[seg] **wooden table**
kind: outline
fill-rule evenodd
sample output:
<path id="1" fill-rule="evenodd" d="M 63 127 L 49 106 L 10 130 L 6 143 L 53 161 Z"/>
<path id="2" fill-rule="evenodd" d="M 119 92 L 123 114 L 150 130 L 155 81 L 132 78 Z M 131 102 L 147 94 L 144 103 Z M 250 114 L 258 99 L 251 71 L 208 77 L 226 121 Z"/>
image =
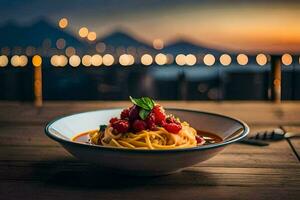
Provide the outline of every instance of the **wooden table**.
<path id="1" fill-rule="evenodd" d="M 36 109 L 30 103 L 0 102 L 0 199 L 6 200 L 11 199 L 124 199 L 207 199 L 300 199 L 300 139 L 293 139 L 274 142 L 268 147 L 260 147 L 237 144 L 230 145 L 221 153 L 210 160 L 189 168 L 180 173 L 168 176 L 146 178 L 122 176 L 105 174 L 93 166 L 75 159 L 56 143 L 52 141 L 44 135 L 44 127 L 46 122 L 58 116 L 76 112 L 104 108 L 129 106 L 128 102 L 45 102 L 43 109 Z M 253 132 L 282 127 L 299 131 L 300 127 L 300 102 L 285 102 L 281 104 L 275 104 L 264 102 L 194 102 L 161 102 L 164 106 L 195 109 L 221 113 L 242 119 L 249 124 Z"/>

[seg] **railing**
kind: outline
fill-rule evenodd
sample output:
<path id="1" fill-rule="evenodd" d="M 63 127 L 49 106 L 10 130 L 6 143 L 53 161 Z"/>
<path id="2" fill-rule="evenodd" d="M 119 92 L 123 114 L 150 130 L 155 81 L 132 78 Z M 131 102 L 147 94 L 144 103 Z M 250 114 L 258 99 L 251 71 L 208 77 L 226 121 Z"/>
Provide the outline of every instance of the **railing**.
<path id="1" fill-rule="evenodd" d="M 285 54 L 281 56 L 273 56 L 271 61 L 271 57 L 263 54 L 253 55 L 240 54 L 236 55 L 232 55 L 224 53 L 218 56 L 211 54 L 181 54 L 175 55 L 159 53 L 153 55 L 149 53 L 139 56 L 135 56 L 128 54 L 122 54 L 118 56 L 110 54 L 106 54 L 102 55 L 98 54 L 86 55 L 81 56 L 75 55 L 54 55 L 50 57 L 42 57 L 38 55 L 33 56 L 19 55 L 8 56 L 4 55 L 0 55 L 0 65 L 3 70 L 7 68 L 17 69 L 32 68 L 34 69 L 34 89 L 35 103 L 38 107 L 42 105 L 42 71 L 46 71 L 51 68 L 56 69 L 68 69 L 73 70 L 77 69 L 92 70 L 94 71 L 103 69 L 112 68 L 136 68 L 149 69 L 144 66 L 156 66 L 158 70 L 176 66 L 178 68 L 185 70 L 189 70 L 189 68 L 208 67 L 209 70 L 217 69 L 218 73 L 222 73 L 222 71 L 239 66 L 241 68 L 250 68 L 250 65 L 255 66 L 261 69 L 269 70 L 271 65 L 272 66 L 271 96 L 273 100 L 280 101 L 281 93 L 281 65 L 283 64 L 287 70 L 290 68 L 295 69 L 299 58 L 298 56 L 292 56 L 288 54 Z M 180 73 L 178 78 L 180 99 L 186 99 L 186 94 L 188 93 L 186 85 L 187 77 L 185 77 L 185 73 Z M 100 86 L 100 90 L 106 90 L 112 90 L 113 86 L 106 84 Z M 209 96 L 218 96 L 211 99 L 222 99 L 219 94 L 215 95 L 212 91 Z M 157 66 L 164 66 L 164 68 L 161 68 Z"/>

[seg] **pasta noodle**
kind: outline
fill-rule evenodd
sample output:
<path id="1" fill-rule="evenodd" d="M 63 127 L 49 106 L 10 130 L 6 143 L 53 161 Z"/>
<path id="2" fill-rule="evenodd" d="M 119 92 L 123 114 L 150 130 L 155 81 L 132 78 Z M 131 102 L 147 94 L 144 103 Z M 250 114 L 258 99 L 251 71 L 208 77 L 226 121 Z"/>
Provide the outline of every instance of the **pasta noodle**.
<path id="1" fill-rule="evenodd" d="M 176 134 L 171 133 L 167 131 L 163 127 L 159 127 L 155 130 L 143 130 L 137 133 L 133 133 L 129 132 L 128 133 L 115 135 L 112 131 L 113 131 L 112 127 L 107 127 L 104 132 L 96 131 L 92 131 L 89 133 L 90 141 L 92 144 L 105 146 L 110 147 L 114 147 L 136 149 L 163 149 L 186 148 L 193 147 L 197 146 L 197 142 L 195 138 L 197 132 L 194 128 L 190 127 L 188 123 L 184 122 L 180 124 L 182 125 L 182 129 Z"/>
<path id="2" fill-rule="evenodd" d="M 109 121 L 108 125 L 105 124 L 100 126 L 99 130 L 90 131 L 76 136 L 71 140 L 76 141 L 80 136 L 88 134 L 88 143 L 108 147 L 136 149 L 147 149 L 151 150 L 162 149 L 160 150 L 183 148 L 188 148 L 202 145 L 208 142 L 203 137 L 199 135 L 195 129 L 190 126 L 187 122 L 181 122 L 180 119 L 171 114 L 167 115 L 163 107 L 155 103 L 150 97 L 135 98 L 129 97 L 134 106 L 123 109 L 119 117 L 112 117 Z M 215 142 L 217 140 L 213 139 L 209 143 Z"/>

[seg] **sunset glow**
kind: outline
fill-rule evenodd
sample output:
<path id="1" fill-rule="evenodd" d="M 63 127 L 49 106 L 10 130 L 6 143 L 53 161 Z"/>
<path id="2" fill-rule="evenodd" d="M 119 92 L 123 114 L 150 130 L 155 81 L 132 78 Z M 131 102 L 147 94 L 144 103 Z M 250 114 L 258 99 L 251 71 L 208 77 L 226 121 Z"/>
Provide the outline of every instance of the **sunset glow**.
<path id="1" fill-rule="evenodd" d="M 281 52 L 288 49 L 294 52 L 300 52 L 300 27 L 297 22 L 300 17 L 300 5 L 262 4 L 239 5 L 233 6 L 230 4 L 220 6 L 198 5 L 187 7 L 183 6 L 174 8 L 168 8 L 168 17 L 164 17 L 165 13 L 164 9 L 153 12 L 146 12 L 141 17 L 139 13 L 135 13 L 130 16 L 124 16 L 118 20 L 107 18 L 96 21 L 102 25 L 93 27 L 99 36 L 112 31 L 117 28 L 119 24 L 146 40 L 156 48 L 161 49 L 164 44 L 168 44 L 171 40 L 179 36 L 190 38 L 196 43 L 202 43 L 217 48 L 233 50 L 238 50 L 242 49 L 248 52 L 253 52 L 257 53 L 262 51 L 273 52 Z M 78 19 L 74 16 L 75 19 L 78 23 L 84 19 Z M 91 23 L 88 20 L 84 23 Z M 140 16 L 135 18 L 134 16 Z"/>
<path id="2" fill-rule="evenodd" d="M 100 2 L 87 6 L 83 6 L 66 2 L 59 2 L 61 7 L 67 7 L 69 10 L 60 15 L 55 12 L 47 13 L 46 18 L 51 20 L 61 28 L 68 28 L 68 31 L 83 38 L 88 37 L 89 31 L 87 27 L 93 31 L 89 38 L 93 41 L 95 34 L 100 37 L 119 29 L 127 30 L 157 49 L 161 49 L 177 38 L 188 38 L 194 43 L 202 44 L 213 48 L 249 52 L 257 54 L 262 52 L 270 54 L 273 53 L 300 53 L 300 28 L 299 24 L 300 14 L 300 2 L 295 1 L 281 2 L 277 1 L 270 3 L 266 1 L 221 1 L 217 3 L 213 1 L 182 1 L 176 2 L 176 7 L 174 2 L 165 2 L 160 5 L 157 3 L 148 1 L 142 4 L 137 1 L 133 1 L 117 4 L 109 1 L 105 3 Z M 17 12 L 9 12 L 3 7 L 0 11 L 3 15 L 3 21 L 9 20 L 16 21 L 21 23 L 36 19 L 40 16 L 44 16 L 43 9 L 39 10 L 34 10 L 34 4 L 27 8 L 26 3 L 19 1 L 20 9 L 23 4 L 24 9 Z M 47 3 L 47 8 L 55 10 L 55 4 Z"/>

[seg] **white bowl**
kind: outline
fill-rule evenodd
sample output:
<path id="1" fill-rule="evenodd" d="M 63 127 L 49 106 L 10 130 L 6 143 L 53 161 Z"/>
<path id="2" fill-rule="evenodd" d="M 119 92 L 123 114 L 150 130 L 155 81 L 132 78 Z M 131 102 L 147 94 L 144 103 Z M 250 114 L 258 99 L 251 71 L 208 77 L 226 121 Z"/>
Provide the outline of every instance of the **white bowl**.
<path id="1" fill-rule="evenodd" d="M 98 129 L 99 125 L 108 124 L 110 118 L 118 116 L 123 109 L 107 109 L 74 114 L 56 119 L 47 124 L 45 131 L 47 136 L 61 144 L 69 152 L 80 160 L 97 164 L 102 169 L 118 173 L 122 173 L 136 175 L 160 175 L 173 173 L 185 168 L 206 160 L 214 156 L 223 149 L 227 145 L 240 140 L 247 136 L 249 132 L 249 127 L 242 121 L 218 114 L 190 110 L 176 109 L 166 109 L 167 112 L 179 117 L 182 120 L 186 121 L 194 128 L 200 130 L 213 133 L 221 137 L 224 140 L 220 143 L 182 149 L 160 150 L 138 150 L 115 148 L 92 145 L 71 141 L 71 138 L 77 134 L 91 130 Z"/>

